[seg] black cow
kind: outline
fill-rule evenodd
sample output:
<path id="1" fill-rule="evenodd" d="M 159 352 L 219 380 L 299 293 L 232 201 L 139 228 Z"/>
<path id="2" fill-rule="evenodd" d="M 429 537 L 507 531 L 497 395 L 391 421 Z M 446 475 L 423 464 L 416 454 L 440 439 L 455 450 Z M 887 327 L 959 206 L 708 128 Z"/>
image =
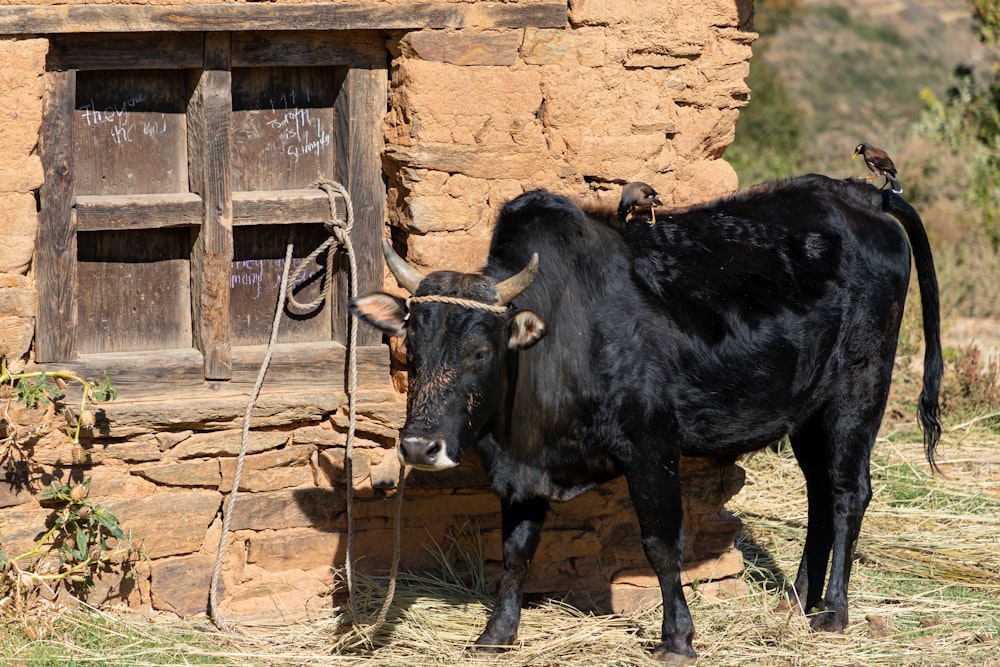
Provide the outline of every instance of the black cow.
<path id="1" fill-rule="evenodd" d="M 525 573 L 536 549 L 549 503 L 568 499 L 624 473 L 640 523 L 644 550 L 659 579 L 664 607 L 662 638 L 653 657 L 679 665 L 694 661 L 693 626 L 680 583 L 682 542 L 679 456 L 734 456 L 766 446 L 787 434 L 807 482 L 808 530 L 793 593 L 816 630 L 843 631 L 848 622 L 847 594 L 853 549 L 871 493 L 869 459 L 887 400 L 913 250 L 921 295 L 926 352 L 919 410 L 930 465 L 941 430 L 937 418 L 942 363 L 936 278 L 925 232 L 917 212 L 899 196 L 862 183 L 809 175 L 757 187 L 683 212 L 658 212 L 655 226 L 639 219 L 618 230 L 564 198 L 538 190 L 510 201 L 500 213 L 483 275 L 442 271 L 423 276 L 384 246 L 398 283 L 415 295 L 407 300 L 379 293 L 358 298 L 351 306 L 358 316 L 392 335 L 406 334 L 410 377 L 406 422 L 400 434 L 399 456 L 422 470 L 456 466 L 465 447 L 476 447 L 501 503 L 504 565 L 495 609 L 476 644 L 487 647 L 509 645 L 516 638 Z"/>

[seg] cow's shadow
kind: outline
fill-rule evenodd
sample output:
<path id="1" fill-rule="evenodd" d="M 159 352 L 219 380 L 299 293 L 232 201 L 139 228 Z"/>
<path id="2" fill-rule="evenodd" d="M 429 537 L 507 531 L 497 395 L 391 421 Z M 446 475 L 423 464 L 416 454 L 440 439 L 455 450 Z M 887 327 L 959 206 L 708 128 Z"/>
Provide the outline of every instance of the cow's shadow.
<path id="1" fill-rule="evenodd" d="M 787 576 L 771 551 L 756 540 L 754 531 L 745 527 L 738 535 L 734 546 L 742 553 L 744 564 L 744 578 L 751 583 L 772 594 L 785 593 L 790 589 L 792 582 Z"/>

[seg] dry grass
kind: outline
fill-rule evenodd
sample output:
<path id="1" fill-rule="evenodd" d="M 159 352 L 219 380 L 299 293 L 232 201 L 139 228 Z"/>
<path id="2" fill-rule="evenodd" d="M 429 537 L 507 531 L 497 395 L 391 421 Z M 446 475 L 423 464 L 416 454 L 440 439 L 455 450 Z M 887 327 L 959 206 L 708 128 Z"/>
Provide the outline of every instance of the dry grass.
<path id="1" fill-rule="evenodd" d="M 959 665 L 1000 665 L 1000 496 L 997 491 L 1000 436 L 990 428 L 995 417 L 952 428 L 940 450 L 949 478 L 929 476 L 914 426 L 904 425 L 880 438 L 873 464 L 874 497 L 859 541 L 851 588 L 851 625 L 843 635 L 810 633 L 806 619 L 777 610 L 782 584 L 794 575 L 804 537 L 806 509 L 801 473 L 788 453 L 766 451 L 744 460 L 749 484 L 729 505 L 747 525 L 739 545 L 745 556 L 749 595 L 712 604 L 695 592 L 689 598 L 698 634 L 694 643 L 702 665 Z M 658 607 L 629 616 L 587 614 L 554 600 L 524 610 L 519 648 L 497 656 L 475 656 L 467 650 L 485 623 L 490 601 L 488 596 L 463 584 L 457 574 L 444 568 L 435 576 L 407 575 L 401 579 L 395 604 L 383 631 L 371 643 L 343 630 L 335 609 L 327 618 L 281 627 L 244 627 L 245 636 L 233 638 L 217 633 L 208 624 L 92 611 L 59 614 L 42 640 L 0 634 L 0 652 L 11 665 L 147 665 L 178 664 L 251 665 L 348 665 L 391 667 L 410 665 L 497 665 L 502 666 L 653 665 L 647 654 L 658 638 L 660 615 Z M 385 580 L 362 579 L 358 593 L 363 612 L 372 620 L 381 605 Z"/>

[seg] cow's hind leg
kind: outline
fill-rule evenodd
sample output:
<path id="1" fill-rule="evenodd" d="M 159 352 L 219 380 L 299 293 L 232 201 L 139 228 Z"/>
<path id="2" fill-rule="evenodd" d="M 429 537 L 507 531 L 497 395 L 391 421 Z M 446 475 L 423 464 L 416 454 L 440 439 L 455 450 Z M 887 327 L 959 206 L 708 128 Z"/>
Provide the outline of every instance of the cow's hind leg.
<path id="1" fill-rule="evenodd" d="M 830 472 L 833 510 L 833 538 L 829 580 L 824 597 L 811 623 L 813 630 L 843 632 L 848 624 L 848 587 L 852 567 L 854 550 L 860 531 L 864 514 L 872 496 L 870 477 L 870 457 L 878 425 L 877 420 L 866 428 L 864 420 L 858 420 L 858 415 L 851 415 L 846 419 L 839 419 L 833 435 L 837 443 L 832 455 L 832 464 Z"/>
<path id="2" fill-rule="evenodd" d="M 529 564 L 539 544 L 540 534 L 548 509 L 548 501 L 540 498 L 522 502 L 513 502 L 502 500 L 503 569 L 493 611 L 485 629 L 475 643 L 482 650 L 492 650 L 512 644 L 516 636 L 520 618 L 523 587 Z"/>
<path id="3" fill-rule="evenodd" d="M 661 630 L 661 642 L 653 654 L 654 659 L 673 665 L 688 665 L 694 663 L 696 656 L 692 646 L 694 627 L 680 582 L 680 570 L 683 553 L 682 508 L 679 478 L 679 455 L 664 451 L 662 441 L 639 451 L 625 467 L 625 474 L 640 526 L 643 547 L 648 560 L 658 578 L 663 600 L 663 618 Z"/>
<path id="4" fill-rule="evenodd" d="M 842 409 L 834 408 L 814 420 L 793 442 L 793 448 L 807 480 L 809 507 L 809 522 L 804 552 L 795 584 L 795 590 L 805 611 L 816 609 L 810 625 L 814 630 L 842 632 L 848 624 L 848 589 L 854 548 L 871 495 L 870 470 L 869 460 L 881 412 L 873 419 L 871 414 L 843 414 Z M 830 565 L 830 574 L 824 596 L 823 587 L 828 560 Z M 854 400 L 845 405 L 857 405 Z"/>
<path id="5" fill-rule="evenodd" d="M 805 613 L 817 608 L 823 595 L 826 573 L 833 542 L 833 499 L 830 476 L 830 452 L 831 446 L 820 417 L 812 419 L 798 432 L 790 436 L 793 451 L 806 480 L 808 507 L 807 532 L 802 556 L 793 588 L 789 593 L 789 604 Z"/>

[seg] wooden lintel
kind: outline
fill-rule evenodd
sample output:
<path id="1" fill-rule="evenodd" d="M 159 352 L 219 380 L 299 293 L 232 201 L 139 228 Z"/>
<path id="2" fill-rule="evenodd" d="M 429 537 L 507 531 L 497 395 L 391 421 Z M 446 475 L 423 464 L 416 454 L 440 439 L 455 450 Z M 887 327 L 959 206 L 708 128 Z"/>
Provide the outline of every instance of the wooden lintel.
<path id="1" fill-rule="evenodd" d="M 555 27 L 567 26 L 568 6 L 565 0 L 541 0 L 537 2 L 502 3 L 484 2 L 469 3 L 421 2 L 386 5 L 360 2 L 346 3 L 321 3 L 297 5 L 261 3 L 182 5 L 43 5 L 5 6 L 0 15 L 0 34 L 13 35 L 76 33 L 183 32 L 271 30 L 342 30 Z"/>

